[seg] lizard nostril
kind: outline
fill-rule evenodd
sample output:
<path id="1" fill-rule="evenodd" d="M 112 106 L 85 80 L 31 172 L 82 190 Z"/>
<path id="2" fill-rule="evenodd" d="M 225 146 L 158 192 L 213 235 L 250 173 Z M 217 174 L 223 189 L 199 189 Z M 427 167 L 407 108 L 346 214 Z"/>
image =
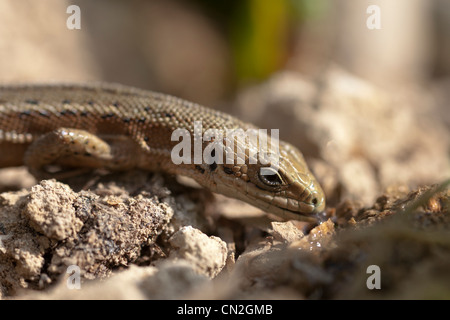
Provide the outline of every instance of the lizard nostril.
<path id="1" fill-rule="evenodd" d="M 318 203 L 318 199 L 317 198 L 313 198 L 312 201 L 312 203 L 315 207 Z"/>

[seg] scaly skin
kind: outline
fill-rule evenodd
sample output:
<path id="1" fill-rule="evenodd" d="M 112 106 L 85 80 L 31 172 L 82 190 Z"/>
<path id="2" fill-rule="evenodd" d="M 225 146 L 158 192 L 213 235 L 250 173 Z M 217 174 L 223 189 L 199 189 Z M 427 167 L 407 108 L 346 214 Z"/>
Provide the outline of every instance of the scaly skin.
<path id="1" fill-rule="evenodd" d="M 248 150 L 259 150 L 253 141 L 236 141 L 236 148 L 230 152 L 232 156 L 237 156 L 237 150 L 246 150 L 242 163 L 208 164 L 204 161 L 196 164 L 175 164 L 171 159 L 171 151 L 181 142 L 170 140 L 174 129 L 185 129 L 194 136 L 194 121 L 202 121 L 201 135 L 209 129 L 253 129 L 257 128 L 233 117 L 172 96 L 118 85 L 104 84 L 72 85 L 59 84 L 55 85 L 32 85 L 0 86 L 0 167 L 26 165 L 36 177 L 50 176 L 46 171 L 48 165 L 55 164 L 64 169 L 77 167 L 102 168 L 113 170 L 124 170 L 138 168 L 188 176 L 212 191 L 245 201 L 268 212 L 276 214 L 286 219 L 309 220 L 324 209 L 325 203 L 323 191 L 314 177 L 310 172 L 300 151 L 288 143 L 279 141 L 279 160 L 274 175 L 262 176 L 259 169 L 269 167 L 257 159 L 256 163 L 250 161 L 252 157 Z M 202 153 L 211 142 L 206 140 L 200 144 Z M 225 146 L 230 136 L 224 135 L 221 147 Z M 193 160 L 195 146 L 192 140 L 191 156 Z"/>

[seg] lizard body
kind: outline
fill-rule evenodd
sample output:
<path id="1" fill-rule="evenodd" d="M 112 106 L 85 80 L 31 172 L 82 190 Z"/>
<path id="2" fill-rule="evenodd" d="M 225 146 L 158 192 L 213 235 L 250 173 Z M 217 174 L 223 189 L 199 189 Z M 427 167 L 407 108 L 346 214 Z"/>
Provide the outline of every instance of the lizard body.
<path id="1" fill-rule="evenodd" d="M 0 167 L 26 165 L 37 178 L 45 176 L 47 165 L 56 164 L 63 168 L 85 167 L 90 168 L 106 168 L 112 170 L 124 170 L 138 168 L 188 176 L 212 191 L 242 200 L 287 219 L 307 220 L 324 209 L 325 203 L 323 191 L 309 170 L 299 150 L 288 143 L 279 141 L 279 159 L 276 172 L 268 176 L 261 175 L 261 169 L 269 166 L 259 162 L 251 163 L 248 152 L 244 155 L 243 163 L 174 163 L 171 157 L 173 149 L 179 142 L 172 139 L 172 133 L 178 128 L 195 135 L 195 121 L 202 121 L 200 137 L 209 129 L 258 129 L 232 116 L 169 95 L 113 84 L 59 85 L 22 85 L 0 86 Z M 232 154 L 239 148 L 257 149 L 250 140 L 244 145 L 237 145 Z M 202 153 L 214 139 L 200 143 Z M 194 145 L 191 150 L 191 157 L 194 152 Z"/>

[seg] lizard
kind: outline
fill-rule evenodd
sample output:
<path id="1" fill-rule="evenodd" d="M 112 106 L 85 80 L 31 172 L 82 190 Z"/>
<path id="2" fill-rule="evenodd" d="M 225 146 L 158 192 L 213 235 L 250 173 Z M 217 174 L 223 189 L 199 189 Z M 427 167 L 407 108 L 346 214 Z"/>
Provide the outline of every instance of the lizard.
<path id="1" fill-rule="evenodd" d="M 25 165 L 36 178 L 52 177 L 51 164 L 65 171 L 71 168 L 105 168 L 111 170 L 128 170 L 134 168 L 190 177 L 210 191 L 241 200 L 284 219 L 314 221 L 325 208 L 325 198 L 323 190 L 309 169 L 301 152 L 288 142 L 279 141 L 279 159 L 275 169 L 258 160 L 252 163 L 249 154 L 245 153 L 244 160 L 239 163 L 173 163 L 171 153 L 177 142 L 172 140 L 172 134 L 178 127 L 194 133 L 194 121 L 202 121 L 201 135 L 208 129 L 247 129 L 256 127 L 228 114 L 166 94 L 116 84 L 100 83 L 82 84 L 28 84 L 0 86 L 0 167 L 20 166 Z M 202 152 L 214 140 L 201 143 Z M 273 171 L 269 174 L 261 174 L 263 168 Z M 252 142 L 247 140 L 242 148 L 247 148 Z M 237 148 L 230 151 L 235 154 Z"/>

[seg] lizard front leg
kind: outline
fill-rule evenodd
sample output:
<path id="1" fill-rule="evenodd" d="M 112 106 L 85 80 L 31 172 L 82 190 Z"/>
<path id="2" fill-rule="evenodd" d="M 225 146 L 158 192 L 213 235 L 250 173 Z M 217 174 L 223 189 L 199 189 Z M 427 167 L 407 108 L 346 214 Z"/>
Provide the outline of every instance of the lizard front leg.
<path id="1" fill-rule="evenodd" d="M 43 178 L 55 177 L 54 173 L 49 172 L 48 165 L 56 165 L 62 168 L 105 168 L 113 170 L 119 169 L 124 170 L 135 166 L 133 154 L 137 144 L 128 137 L 115 135 L 100 137 L 84 130 L 69 128 L 59 128 L 41 136 L 31 143 L 24 156 L 24 163 L 35 177 L 42 179 Z"/>

